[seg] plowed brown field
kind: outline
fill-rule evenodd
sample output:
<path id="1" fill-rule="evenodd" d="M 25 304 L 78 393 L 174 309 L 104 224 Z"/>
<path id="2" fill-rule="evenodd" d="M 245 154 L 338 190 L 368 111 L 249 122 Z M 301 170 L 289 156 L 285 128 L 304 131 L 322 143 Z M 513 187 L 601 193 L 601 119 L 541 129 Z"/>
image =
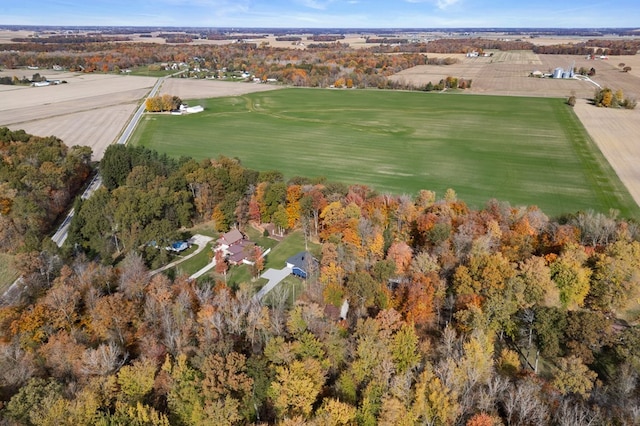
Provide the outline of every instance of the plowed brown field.
<path id="1" fill-rule="evenodd" d="M 29 133 L 41 136 L 55 135 L 63 140 L 68 146 L 78 145 L 89 146 L 93 149 L 93 158 L 99 160 L 107 146 L 116 139 L 142 99 L 149 91 L 155 82 L 156 78 L 126 76 L 58 73 L 48 70 L 22 70 L 18 72 L 31 74 L 38 72 L 51 80 L 60 79 L 69 83 L 42 87 L 0 86 L 0 126 L 6 126 L 14 130 L 23 129 Z M 3 72 L 10 75 L 17 70 Z"/>
<path id="2" fill-rule="evenodd" d="M 279 86 L 241 82 L 229 82 L 210 80 L 198 80 L 188 79 L 173 78 L 165 80 L 160 89 L 161 94 L 168 94 L 177 96 L 184 100 L 193 99 L 201 99 L 226 96 L 235 96 L 249 93 L 265 91 L 277 89 Z"/>

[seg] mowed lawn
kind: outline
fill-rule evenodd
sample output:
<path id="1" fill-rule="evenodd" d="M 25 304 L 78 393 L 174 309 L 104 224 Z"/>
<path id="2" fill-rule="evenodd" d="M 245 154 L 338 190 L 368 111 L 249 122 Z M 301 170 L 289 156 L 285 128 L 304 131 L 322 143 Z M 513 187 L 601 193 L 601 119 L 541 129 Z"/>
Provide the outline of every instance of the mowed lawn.
<path id="1" fill-rule="evenodd" d="M 19 276 L 19 273 L 15 269 L 13 265 L 13 256 L 6 254 L 0 253 L 0 293 L 4 293 L 10 286 Z"/>
<path id="2" fill-rule="evenodd" d="M 461 199 L 474 207 L 481 207 L 491 198 L 508 201 L 513 205 L 537 205 L 550 216 L 590 209 L 606 213 L 611 208 L 619 210 L 624 217 L 639 217 L 640 210 L 588 135 L 571 109 L 562 99 L 486 96 L 439 93 L 305 89 L 284 89 L 235 97 L 189 101 L 193 105 L 200 103 L 206 108 L 203 113 L 184 116 L 149 114 L 143 118 L 133 138 L 133 142 L 174 156 L 189 156 L 199 159 L 223 156 L 239 158 L 246 167 L 262 170 L 280 170 L 289 178 L 294 176 L 325 177 L 331 181 L 366 184 L 381 192 L 415 195 L 420 189 L 434 190 L 440 198 L 447 188 L 453 188 Z"/>

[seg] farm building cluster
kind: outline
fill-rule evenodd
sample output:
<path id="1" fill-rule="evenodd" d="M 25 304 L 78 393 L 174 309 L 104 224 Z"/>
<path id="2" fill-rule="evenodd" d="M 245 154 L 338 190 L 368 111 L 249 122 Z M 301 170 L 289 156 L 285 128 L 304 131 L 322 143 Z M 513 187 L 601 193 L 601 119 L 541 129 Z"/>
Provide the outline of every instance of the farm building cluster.
<path id="1" fill-rule="evenodd" d="M 553 71 L 548 73 L 544 73 L 538 70 L 533 71 L 530 73 L 530 77 L 546 78 L 561 79 L 573 79 L 575 76 L 575 63 L 565 69 L 561 67 L 556 67 Z"/>

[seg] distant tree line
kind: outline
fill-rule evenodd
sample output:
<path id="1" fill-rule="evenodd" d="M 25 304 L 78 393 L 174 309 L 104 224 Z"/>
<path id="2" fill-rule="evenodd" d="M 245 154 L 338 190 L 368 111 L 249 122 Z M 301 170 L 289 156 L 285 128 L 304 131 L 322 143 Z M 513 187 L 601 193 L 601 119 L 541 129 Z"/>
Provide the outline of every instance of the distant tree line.
<path id="1" fill-rule="evenodd" d="M 586 41 L 586 45 L 597 49 L 603 49 L 602 52 L 611 55 L 635 55 L 640 49 L 640 41 L 633 39 L 607 40 L 605 39 L 594 39 Z"/>
<path id="2" fill-rule="evenodd" d="M 534 53 L 543 54 L 561 54 L 584 55 L 636 55 L 640 47 L 640 42 L 633 40 L 614 40 L 594 39 L 586 42 L 574 43 L 568 43 L 548 45 L 537 45 L 532 48 Z"/>
<path id="3" fill-rule="evenodd" d="M 593 48 L 587 46 L 583 43 L 574 44 L 572 43 L 568 43 L 566 44 L 544 45 L 535 45 L 532 49 L 533 52 L 537 54 L 550 54 L 573 55 L 590 55 L 595 53 Z"/>
<path id="4" fill-rule="evenodd" d="M 102 43 L 109 42 L 122 42 L 131 41 L 131 37 L 123 36 L 108 36 L 85 34 L 87 35 L 53 35 L 45 37 L 11 38 L 11 41 L 15 43 L 35 43 L 45 45 L 57 45 Z"/>
<path id="5" fill-rule="evenodd" d="M 367 44 L 404 44 L 409 43 L 409 40 L 405 38 L 377 38 L 369 37 L 365 40 Z"/>
<path id="6" fill-rule="evenodd" d="M 186 34 L 166 33 L 162 33 L 157 36 L 165 39 L 166 43 L 178 44 L 182 44 L 191 43 L 193 40 L 193 36 Z"/>
<path id="7" fill-rule="evenodd" d="M 307 39 L 316 42 L 334 42 L 345 39 L 345 35 L 339 35 L 317 34 L 313 34 L 315 35 L 308 36 Z"/>
<path id="8" fill-rule="evenodd" d="M 505 51 L 510 50 L 532 50 L 535 46 L 530 42 L 515 40 L 496 40 L 477 38 L 448 38 L 434 40 L 424 44 L 426 52 L 437 53 L 466 53 L 472 51 L 476 51 L 481 52 L 488 49 Z"/>
<path id="9" fill-rule="evenodd" d="M 266 34 L 230 34 L 222 33 L 210 32 L 206 34 L 206 38 L 210 40 L 234 40 L 255 39 L 262 39 L 266 38 Z"/>
<path id="10" fill-rule="evenodd" d="M 291 42 L 295 42 L 302 41 L 302 38 L 298 36 L 279 36 L 281 37 L 276 37 L 275 41 Z"/>

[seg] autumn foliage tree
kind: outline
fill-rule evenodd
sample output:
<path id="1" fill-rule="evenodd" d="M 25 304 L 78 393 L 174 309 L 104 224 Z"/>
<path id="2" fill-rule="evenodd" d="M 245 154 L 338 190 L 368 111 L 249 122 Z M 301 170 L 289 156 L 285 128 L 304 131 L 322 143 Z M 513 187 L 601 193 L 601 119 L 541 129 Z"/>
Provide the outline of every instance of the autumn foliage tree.
<path id="1" fill-rule="evenodd" d="M 182 101 L 179 97 L 167 94 L 164 94 L 160 96 L 151 97 L 147 98 L 145 102 L 145 107 L 147 111 L 152 112 L 157 112 L 170 111 L 179 109 L 182 104 Z"/>
<path id="2" fill-rule="evenodd" d="M 27 245 L 28 249 L 37 249 L 42 235 L 49 231 L 60 214 L 68 207 L 72 200 L 91 173 L 91 148 L 75 146 L 70 149 L 57 137 L 39 137 L 30 135 L 22 130 L 12 131 L 5 127 L 0 127 L 0 205 L 0 251 L 5 252 Z"/>
<path id="3" fill-rule="evenodd" d="M 14 256 L 28 286 L 23 297 L 5 298 L 0 313 L 0 417 L 21 424 L 327 424 L 585 424 L 597 415 L 617 424 L 633 424 L 640 362 L 638 351 L 640 332 L 631 312 L 638 294 L 638 230 L 634 223 L 614 215 L 576 214 L 559 224 L 534 207 L 515 207 L 495 199 L 479 210 L 467 206 L 451 189 L 439 200 L 433 192 L 423 190 L 415 197 L 380 194 L 365 186 L 313 182 L 300 177 L 285 183 L 282 173 L 249 171 L 236 159 L 172 160 L 140 148 L 116 147 L 104 154 L 105 186 L 77 205 L 68 260 L 51 247 Z M 306 288 L 292 302 L 285 291 L 257 301 L 253 284 L 239 272 L 228 285 L 203 277 L 199 281 L 160 272 L 150 276 L 148 266 L 170 262 L 161 239 L 215 216 L 215 226 L 251 226 L 249 218 L 270 221 L 292 232 L 289 240 L 274 248 L 275 261 L 292 242 L 299 245 L 303 229 L 311 252 L 320 260 L 318 276 L 309 275 Z M 19 191 L 4 185 L 0 194 L 13 213 Z M 264 264 L 255 248 L 252 274 L 258 275 Z M 216 254 L 216 272 L 224 274 L 229 266 Z M 39 178 L 56 181 L 48 165 Z M 17 153 L 32 149 L 10 140 Z M 25 158 L 38 158 L 39 152 L 28 152 Z"/>

